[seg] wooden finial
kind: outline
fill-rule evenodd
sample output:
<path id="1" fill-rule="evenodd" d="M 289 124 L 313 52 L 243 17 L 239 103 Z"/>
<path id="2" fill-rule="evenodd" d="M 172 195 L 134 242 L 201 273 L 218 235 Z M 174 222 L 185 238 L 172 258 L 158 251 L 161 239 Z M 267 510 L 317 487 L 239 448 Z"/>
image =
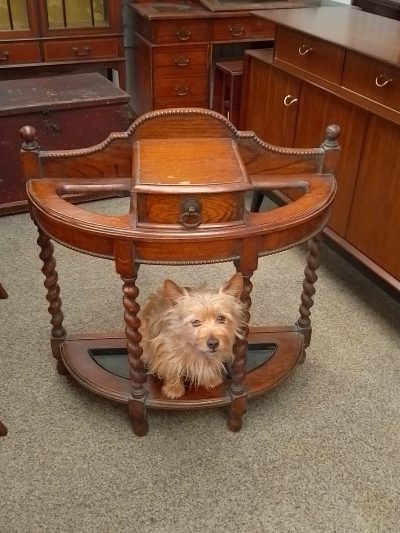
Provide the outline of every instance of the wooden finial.
<path id="1" fill-rule="evenodd" d="M 36 131 L 34 127 L 32 126 L 26 125 L 21 128 L 19 132 L 23 140 L 22 149 L 28 151 L 33 151 L 38 149 L 39 148 L 39 144 L 36 140 Z"/>
<path id="2" fill-rule="evenodd" d="M 325 131 L 325 138 L 322 144 L 322 148 L 329 149 L 336 148 L 339 146 L 338 142 L 338 138 L 340 134 L 340 128 L 337 124 L 332 124 L 328 126 L 327 127 Z"/>

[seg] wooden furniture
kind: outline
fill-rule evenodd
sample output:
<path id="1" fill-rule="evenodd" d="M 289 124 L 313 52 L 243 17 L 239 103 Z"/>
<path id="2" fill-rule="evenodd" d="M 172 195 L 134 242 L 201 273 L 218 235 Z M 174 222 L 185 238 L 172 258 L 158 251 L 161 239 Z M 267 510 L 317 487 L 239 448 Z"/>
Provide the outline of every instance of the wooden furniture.
<path id="1" fill-rule="evenodd" d="M 390 18 L 397 20 L 400 20 L 400 0 L 352 0 L 351 4 L 362 9 L 364 11 L 378 15 Z"/>
<path id="2" fill-rule="evenodd" d="M 172 107 L 185 107 L 189 106 L 210 107 L 210 90 L 216 50 L 220 44 L 249 46 L 261 41 L 265 47 L 266 43 L 273 40 L 274 29 L 272 24 L 252 16 L 247 12 L 211 12 L 201 5 L 193 2 L 159 3 L 136 3 L 128 2 L 132 16 L 127 28 L 133 39 L 134 52 L 132 62 L 129 66 L 133 72 L 134 86 L 131 105 L 137 115 L 151 110 Z"/>
<path id="3" fill-rule="evenodd" d="M 119 86 L 125 90 L 126 85 L 124 47 L 123 42 L 121 6 L 121 0 L 88 0 L 84 2 L 80 0 L 21 0 L 13 2 L 2 2 L 0 8 L 0 79 L 11 79 L 41 75 L 43 76 L 55 74 L 70 73 L 78 70 L 87 72 L 100 69 L 106 69 L 111 79 L 111 70 L 118 72 Z"/>
<path id="4" fill-rule="evenodd" d="M 89 73 L 39 78 L 4 81 L 0 82 L 0 159 L 2 163 L 2 174 L 0 184 L 0 214 L 8 214 L 27 210 L 27 197 L 19 163 L 19 143 L 18 130 L 28 123 L 35 127 L 44 147 L 48 149 L 80 148 L 100 142 L 111 131 L 121 131 L 128 128 L 130 121 L 130 115 L 128 107 L 129 95 L 98 73 Z"/>
<path id="5" fill-rule="evenodd" d="M 233 60 L 220 61 L 215 64 L 214 75 L 214 83 L 212 105 L 212 109 L 224 115 L 237 127 L 239 126 L 241 95 L 241 90 L 243 70 L 243 59 L 235 59 Z"/>
<path id="6" fill-rule="evenodd" d="M 400 290 L 400 256 L 397 251 L 400 228 L 400 216 L 395 199 L 400 196 L 400 171 L 398 154 L 400 150 L 400 93 L 398 89 L 400 78 L 400 23 L 358 10 L 338 7 L 334 9 L 321 7 L 304 10 L 276 10 L 257 12 L 258 16 L 276 25 L 275 51 L 249 51 L 246 58 L 244 70 L 243 107 L 241 111 L 241 129 L 252 129 L 265 141 L 284 146 L 315 146 L 326 123 L 338 123 L 341 127 L 342 158 L 337 172 L 338 188 L 326 234 L 345 250 L 396 290 Z"/>
<path id="7" fill-rule="evenodd" d="M 8 432 L 7 428 L 1 420 L 0 421 L 0 437 L 2 436 L 6 436 Z M 4 299 L 8 298 L 8 295 L 2 284 L 0 282 L 0 299 Z"/>
<path id="8" fill-rule="evenodd" d="M 69 151 L 41 151 L 32 127 L 24 127 L 21 132 L 23 139 L 21 158 L 33 220 L 37 226 L 52 325 L 51 346 L 60 373 L 67 371 L 83 386 L 104 397 L 127 404 L 135 433 L 141 436 L 147 432 L 146 408 L 183 409 L 229 406 L 228 427 L 235 431 L 240 429 L 248 399 L 273 388 L 286 378 L 303 357 L 311 335 L 310 311 L 318 265 L 320 232 L 326 223 L 335 191 L 334 171 L 339 153 L 337 141 L 338 126 L 327 127 L 327 137 L 321 148 L 303 150 L 278 148 L 265 144 L 251 132 L 240 132 L 220 114 L 204 109 L 170 109 L 146 114 L 137 119 L 125 133 L 114 133 L 102 143 L 91 148 Z M 169 400 L 162 396 L 159 381 L 147 375 L 140 358 L 142 353 L 136 280 L 139 265 L 153 264 L 182 265 L 232 261 L 244 277 L 245 283 L 242 299 L 250 308 L 251 278 L 260 255 L 272 254 L 308 240 L 309 248 L 298 321 L 293 325 L 244 328 L 244 340 L 237 339 L 231 379 L 211 391 L 189 389 L 181 399 Z M 105 333 L 89 333 L 67 337 L 63 322 L 62 304 L 51 239 L 75 250 L 115 261 L 116 270 L 122 279 L 125 332 Z M 89 191 L 112 191 L 131 197 L 130 211 L 120 216 L 108 216 L 87 211 L 64 200 L 62 195 Z M 258 187 L 277 189 L 284 187 L 302 187 L 305 193 L 299 200 L 281 208 L 262 213 L 249 213 L 244 206 L 244 192 Z M 254 351 L 261 352 L 261 359 L 248 370 L 246 356 Z M 123 358 L 123 368 L 115 370 L 117 358 Z"/>

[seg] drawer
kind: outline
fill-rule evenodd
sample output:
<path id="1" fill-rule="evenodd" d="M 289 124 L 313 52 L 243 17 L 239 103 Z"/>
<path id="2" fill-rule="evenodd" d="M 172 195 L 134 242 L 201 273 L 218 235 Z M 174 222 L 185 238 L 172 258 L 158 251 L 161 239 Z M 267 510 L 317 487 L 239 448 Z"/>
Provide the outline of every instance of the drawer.
<path id="1" fill-rule="evenodd" d="M 185 100 L 200 99 L 206 99 L 208 94 L 208 77 L 200 77 L 195 76 L 191 77 L 183 77 L 163 78 L 159 79 L 155 85 L 154 90 L 155 100 L 172 98 L 176 100 L 176 106 L 185 105 Z"/>
<path id="2" fill-rule="evenodd" d="M 345 58 L 342 80 L 342 86 L 386 106 L 394 109 L 400 112 L 400 69 L 393 66 L 353 52 L 347 51 Z"/>
<path id="3" fill-rule="evenodd" d="M 274 39 L 274 26 L 271 22 L 262 20 L 255 17 L 233 17 L 229 18 L 223 18 L 214 20 L 213 25 L 213 41 L 227 41 L 261 39 Z"/>
<path id="4" fill-rule="evenodd" d="M 194 75 L 205 76 L 208 74 L 208 67 L 209 47 L 206 45 L 195 45 L 191 46 L 179 46 L 157 47 L 153 48 L 153 57 L 154 73 L 155 79 L 163 77 Z"/>
<path id="5" fill-rule="evenodd" d="M 108 38 L 101 38 L 103 39 L 57 40 L 44 41 L 44 49 L 45 61 L 89 60 L 93 59 L 118 57 L 118 39 Z"/>
<path id="6" fill-rule="evenodd" d="M 210 23 L 206 20 L 196 20 L 192 21 L 188 20 L 180 20 L 159 21 L 154 21 L 152 29 L 152 42 L 156 44 L 179 43 L 186 43 L 210 41 Z"/>
<path id="7" fill-rule="evenodd" d="M 327 42 L 290 29 L 279 26 L 276 30 L 276 40 L 275 57 L 293 65 L 321 78 L 334 83 L 340 83 L 344 59 L 344 49 L 333 44 Z"/>
<path id="8" fill-rule="evenodd" d="M 25 63 L 31 63 L 40 62 L 41 60 L 39 45 L 37 42 L 11 43 L 0 43 L 0 67 L 14 64 Z"/>

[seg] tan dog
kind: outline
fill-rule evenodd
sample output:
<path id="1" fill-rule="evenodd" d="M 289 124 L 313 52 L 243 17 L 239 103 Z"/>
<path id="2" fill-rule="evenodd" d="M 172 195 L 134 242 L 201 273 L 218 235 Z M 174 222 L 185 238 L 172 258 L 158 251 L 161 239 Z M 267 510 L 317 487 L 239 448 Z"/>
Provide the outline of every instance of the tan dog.
<path id="1" fill-rule="evenodd" d="M 185 392 L 185 381 L 196 387 L 200 386 L 210 389 L 221 383 L 226 372 L 224 363 L 232 363 L 235 337 L 241 338 L 245 317 L 245 305 L 239 300 L 243 287 L 243 278 L 239 272 L 233 276 L 217 290 L 203 288 L 196 290 L 180 287 L 171 280 L 164 280 L 163 286 L 157 293 L 150 296 L 141 313 L 141 328 L 143 352 L 142 359 L 150 372 L 163 381 L 162 392 L 167 398 L 180 398 Z"/>

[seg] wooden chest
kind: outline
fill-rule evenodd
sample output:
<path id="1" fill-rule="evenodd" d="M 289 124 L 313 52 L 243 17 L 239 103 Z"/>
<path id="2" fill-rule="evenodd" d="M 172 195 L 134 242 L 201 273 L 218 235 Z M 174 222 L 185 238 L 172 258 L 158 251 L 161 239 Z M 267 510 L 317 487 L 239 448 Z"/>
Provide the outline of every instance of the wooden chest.
<path id="1" fill-rule="evenodd" d="M 19 153 L 21 142 L 19 131 L 24 125 L 32 125 L 36 130 L 42 150 L 56 150 L 82 148 L 102 142 L 112 131 L 125 131 L 129 125 L 129 95 L 98 73 L 86 73 L 60 76 L 4 81 L 0 82 L 0 214 L 8 214 L 27 210 L 27 203 L 25 193 L 25 184 L 21 176 Z"/>

